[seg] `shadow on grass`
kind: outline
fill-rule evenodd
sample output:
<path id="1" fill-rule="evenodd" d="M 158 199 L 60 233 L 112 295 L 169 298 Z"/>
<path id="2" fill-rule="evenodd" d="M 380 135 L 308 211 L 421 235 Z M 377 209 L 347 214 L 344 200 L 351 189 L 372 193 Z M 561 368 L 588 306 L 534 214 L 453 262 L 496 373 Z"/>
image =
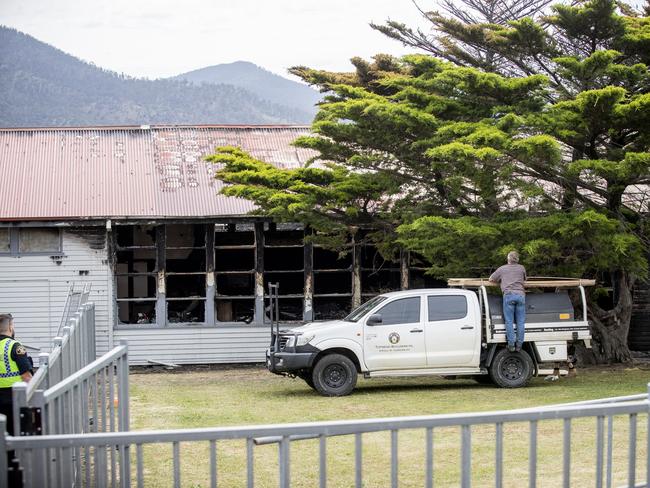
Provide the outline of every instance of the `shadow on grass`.
<path id="1" fill-rule="evenodd" d="M 414 383 L 407 380 L 403 383 L 379 383 L 373 384 L 372 380 L 365 380 L 361 383 L 357 385 L 351 395 L 368 394 L 405 393 L 423 391 L 453 391 L 451 390 L 474 391 L 497 390 L 506 393 L 513 390 L 503 388 L 499 388 L 493 385 L 489 385 L 480 384 L 472 380 L 461 379 L 463 380 L 449 380 L 444 382 L 428 383 Z M 266 393 L 269 397 L 318 398 L 324 398 L 316 391 L 306 387 L 301 380 L 296 380 L 295 387 L 272 391 Z M 532 389 L 536 390 L 561 386 L 557 383 L 544 382 L 541 378 L 529 383 L 523 390 L 528 390 Z"/>

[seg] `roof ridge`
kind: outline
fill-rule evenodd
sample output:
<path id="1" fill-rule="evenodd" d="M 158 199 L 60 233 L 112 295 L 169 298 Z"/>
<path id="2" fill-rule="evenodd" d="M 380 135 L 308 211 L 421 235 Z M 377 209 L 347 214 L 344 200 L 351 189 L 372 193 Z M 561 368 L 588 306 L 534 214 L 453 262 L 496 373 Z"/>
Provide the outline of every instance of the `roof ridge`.
<path id="1" fill-rule="evenodd" d="M 86 126 L 74 126 L 54 127 L 50 126 L 40 127 L 0 127 L 0 132 L 40 131 L 67 131 L 90 130 L 104 130 L 108 131 L 115 130 L 145 130 L 168 129 L 249 129 L 309 129 L 312 127 L 308 125 L 280 124 L 205 124 L 200 125 L 180 124 L 162 124 L 146 125 L 110 125 L 102 126 L 98 125 Z"/>

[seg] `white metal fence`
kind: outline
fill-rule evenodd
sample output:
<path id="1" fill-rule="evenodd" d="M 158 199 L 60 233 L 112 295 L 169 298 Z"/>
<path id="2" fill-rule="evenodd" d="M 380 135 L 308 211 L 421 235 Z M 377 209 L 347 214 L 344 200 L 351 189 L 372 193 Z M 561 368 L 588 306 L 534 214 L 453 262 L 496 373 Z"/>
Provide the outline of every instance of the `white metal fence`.
<path id="1" fill-rule="evenodd" d="M 47 438 L 65 439 L 72 435 L 84 435 L 101 432 L 127 432 L 129 427 L 128 362 L 127 347 L 124 343 L 46 390 L 36 390 L 32 396 L 28 406 L 21 409 L 23 420 L 26 415 L 35 415 L 35 420 L 27 425 L 38 425 L 41 429 L 37 432 L 22 425 L 21 434 L 13 439 L 34 439 L 38 441 Z M 124 479 L 129 470 L 129 455 L 127 446 L 119 446 L 117 450 L 106 446 L 73 446 L 65 440 L 55 447 L 24 450 L 15 450 L 22 469 L 24 486 L 35 487 L 101 486 L 101 481 L 109 472 L 113 477 L 113 486 L 117 479 Z M 21 387 L 21 393 L 27 388 Z"/>
<path id="2" fill-rule="evenodd" d="M 550 486 L 583 486 L 610 487 L 615 483 L 631 487 L 637 486 L 637 471 L 643 471 L 646 477 L 650 466 L 647 429 L 649 407 L 648 395 L 640 395 L 540 408 L 480 413 L 239 427 L 158 431 L 52 435 L 36 437 L 8 437 L 0 441 L 0 451 L 13 449 L 28 456 L 41 466 L 49 460 L 48 452 L 66 450 L 74 454 L 93 452 L 94 456 L 83 458 L 87 464 L 94 466 L 94 477 L 75 478 L 83 486 L 152 486 L 144 474 L 151 471 L 152 456 L 145 458 L 144 449 L 156 444 L 171 448 L 169 477 L 164 479 L 177 487 L 193 485 L 180 477 L 188 464 L 205 472 L 204 483 L 210 486 L 233 486 L 232 473 L 218 470 L 217 453 L 219 447 L 242 440 L 245 445 L 245 458 L 238 486 L 345 486 L 368 487 L 367 475 L 386 466 L 391 467 L 384 479 L 374 486 L 433 486 L 437 470 L 449 470 L 449 459 L 443 463 L 434 459 L 434 432 L 454 428 L 458 433 L 452 448 L 457 457 L 459 478 L 446 486 L 471 487 L 474 478 L 472 457 L 477 447 L 473 442 L 473 434 L 486 426 L 493 428 L 494 436 L 487 447 L 492 450 L 493 478 L 490 484 L 499 487 L 504 485 L 504 458 L 512 455 L 521 460 L 527 459 L 527 481 L 525 475 L 516 485 L 534 487 L 546 479 L 548 466 L 541 463 L 538 453 L 538 433 L 551 422 L 560 422 L 562 426 L 554 440 L 557 444 L 561 469 L 561 479 Z M 329 446 L 342 435 L 352 441 L 353 479 L 345 485 L 332 478 L 328 463 Z M 276 461 L 277 482 L 255 476 L 256 441 L 276 438 L 278 442 Z M 301 456 L 301 464 L 306 462 L 299 444 L 305 439 L 314 439 L 318 446 L 316 456 L 308 461 L 310 470 L 318 473 L 312 484 L 292 475 L 292 456 Z M 573 473 L 575 461 L 572 456 L 572 441 L 582 443 L 593 442 L 593 458 L 589 459 L 594 482 L 587 484 L 583 469 Z M 421 457 L 421 473 L 412 464 L 405 470 L 400 465 L 400 438 L 410 431 L 422 432 L 422 443 L 417 446 L 409 445 L 410 454 Z M 389 436 L 377 466 L 364 460 L 364 449 L 369 448 L 369 436 L 383 432 Z M 504 430 L 514 427 L 518 438 L 526 438 L 527 452 L 504 453 Z M 572 423 L 591 422 L 596 435 L 591 439 L 572 439 Z M 41 470 L 36 470 L 28 485 L 36 487 L 69 486 L 40 476 Z M 616 430 L 623 416 L 627 442 L 621 442 Z M 116 453 L 116 464 L 105 463 L 107 452 Z M 619 483 L 613 475 L 614 469 L 625 474 L 625 482 Z M 620 449 L 627 452 L 627 466 L 620 466 Z M 190 446 L 201 445 L 206 453 L 203 458 Z M 135 463 L 131 468 L 128 453 L 135 446 Z M 643 435 L 639 435 L 640 418 L 644 418 Z M 613 442 L 616 434 L 620 442 Z"/>
<path id="3" fill-rule="evenodd" d="M 76 291 L 72 284 L 61 318 L 57 335 L 53 341 L 53 346 L 50 353 L 39 353 L 39 368 L 29 383 L 18 383 L 12 387 L 14 419 L 14 432 L 20 432 L 20 410 L 30 406 L 35 393 L 56 384 L 96 359 L 95 333 L 95 309 L 94 304 L 88 302 L 90 287 L 85 285 L 81 291 Z"/>
<path id="4" fill-rule="evenodd" d="M 39 368 L 29 383 L 19 382 L 12 387 L 14 423 L 13 428 L 16 437 L 27 436 L 82 434 L 92 432 L 127 431 L 129 426 L 128 375 L 127 345 L 123 344 L 96 360 L 95 337 L 95 304 L 88 303 L 89 287 L 85 285 L 81 291 L 71 288 L 51 354 L 40 354 Z M 12 485 L 26 482 L 25 486 L 82 486 L 81 476 L 90 481 L 86 460 L 90 458 L 90 452 L 61 447 L 39 452 L 40 457 L 21 451 L 16 452 L 9 469 Z M 117 454 L 110 452 L 97 460 L 99 469 L 102 463 L 118 464 L 116 457 L 120 456 L 119 464 L 128 466 L 128 454 L 123 451 Z"/>

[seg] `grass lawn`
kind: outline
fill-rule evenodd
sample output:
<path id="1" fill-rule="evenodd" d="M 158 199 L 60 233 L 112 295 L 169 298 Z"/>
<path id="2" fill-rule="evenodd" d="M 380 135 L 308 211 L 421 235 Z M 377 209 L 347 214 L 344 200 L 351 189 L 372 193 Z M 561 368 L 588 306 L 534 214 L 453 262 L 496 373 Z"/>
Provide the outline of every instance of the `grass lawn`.
<path id="1" fill-rule="evenodd" d="M 510 409 L 645 392 L 650 370 L 635 368 L 599 368 L 578 370 L 578 376 L 551 383 L 535 378 L 527 388 L 511 390 L 479 385 L 472 380 L 446 380 L 437 378 L 385 379 L 359 380 L 357 388 L 349 397 L 327 398 L 319 396 L 302 381 L 276 376 L 258 367 L 151 373 L 134 372 L 130 378 L 131 406 L 131 426 L 132 430 L 187 428 L 436 414 Z M 562 486 L 562 422 L 548 421 L 538 425 L 537 486 Z M 572 487 L 595 486 L 595 420 L 572 421 L 571 439 Z M 504 426 L 504 487 L 528 486 L 528 423 Z M 458 428 L 444 428 L 434 432 L 434 486 L 458 486 L 460 478 L 460 434 Z M 425 433 L 421 431 L 404 431 L 399 433 L 399 479 L 401 488 L 423 486 L 425 467 Z M 363 453 L 364 487 L 390 486 L 390 433 L 364 434 Z M 472 428 L 472 486 L 494 486 L 494 426 Z M 328 487 L 354 487 L 354 438 L 340 437 L 328 440 Z M 246 486 L 246 450 L 244 441 L 222 441 L 217 448 L 219 486 L 233 487 Z M 307 440 L 291 443 L 291 487 L 318 487 L 318 441 Z M 181 446 L 182 486 L 208 486 L 208 447 L 206 443 L 188 443 Z M 145 486 L 172 486 L 171 445 L 145 446 Z M 627 483 L 629 418 L 614 419 L 614 487 Z M 277 445 L 255 446 L 255 486 L 266 487 L 278 486 Z M 645 479 L 647 415 L 637 418 L 637 481 Z"/>

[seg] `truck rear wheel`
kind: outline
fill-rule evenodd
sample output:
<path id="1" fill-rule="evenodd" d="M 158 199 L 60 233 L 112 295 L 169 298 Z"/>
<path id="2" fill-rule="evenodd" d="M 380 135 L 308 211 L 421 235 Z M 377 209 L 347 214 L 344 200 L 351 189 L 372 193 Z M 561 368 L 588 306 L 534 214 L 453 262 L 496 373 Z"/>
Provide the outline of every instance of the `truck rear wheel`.
<path id="1" fill-rule="evenodd" d="M 314 367 L 312 376 L 314 387 L 321 395 L 328 396 L 344 396 L 350 394 L 356 385 L 357 379 L 357 371 L 355 365 L 350 359 L 343 355 L 337 354 L 330 354 L 321 358 Z"/>
<path id="2" fill-rule="evenodd" d="M 534 368 L 533 362 L 527 351 L 511 352 L 503 348 L 496 353 L 489 370 L 490 377 L 497 386 L 505 388 L 516 388 L 525 386 L 532 376 Z"/>

